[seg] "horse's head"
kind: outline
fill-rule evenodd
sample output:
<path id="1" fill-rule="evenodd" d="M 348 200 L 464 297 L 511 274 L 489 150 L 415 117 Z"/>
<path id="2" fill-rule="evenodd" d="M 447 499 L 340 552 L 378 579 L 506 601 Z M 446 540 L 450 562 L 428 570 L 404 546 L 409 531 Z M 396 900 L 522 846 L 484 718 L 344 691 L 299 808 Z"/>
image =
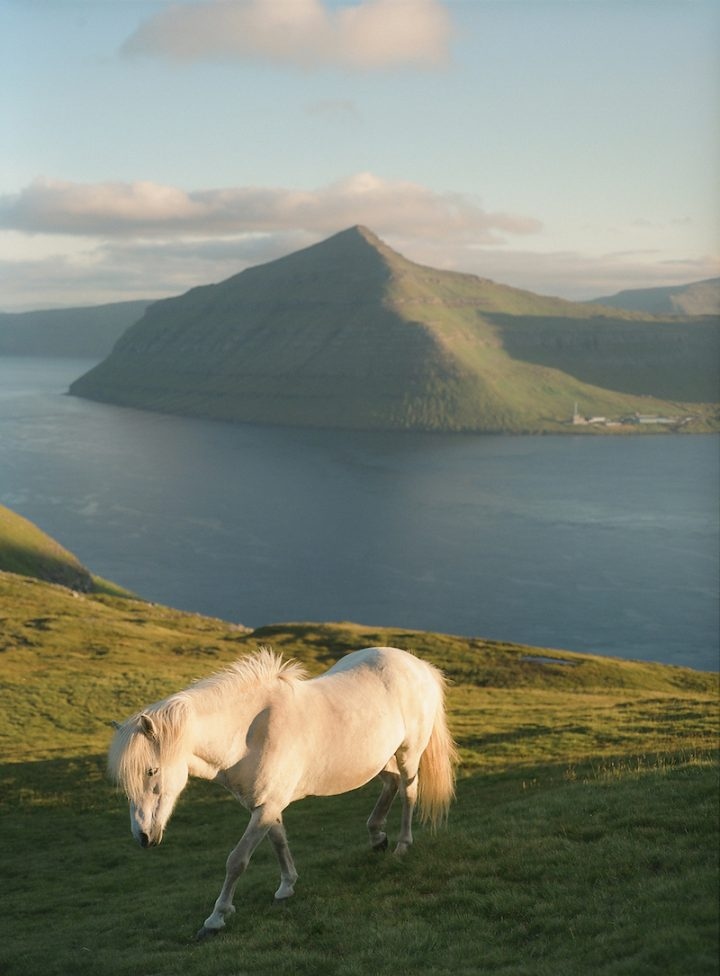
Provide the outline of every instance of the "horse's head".
<path id="1" fill-rule="evenodd" d="M 176 801 L 188 781 L 188 763 L 182 749 L 177 748 L 178 740 L 168 736 L 172 725 L 167 714 L 158 712 L 138 714 L 118 727 L 109 755 L 109 771 L 128 796 L 132 834 L 142 847 L 157 846 L 160 842 Z"/>

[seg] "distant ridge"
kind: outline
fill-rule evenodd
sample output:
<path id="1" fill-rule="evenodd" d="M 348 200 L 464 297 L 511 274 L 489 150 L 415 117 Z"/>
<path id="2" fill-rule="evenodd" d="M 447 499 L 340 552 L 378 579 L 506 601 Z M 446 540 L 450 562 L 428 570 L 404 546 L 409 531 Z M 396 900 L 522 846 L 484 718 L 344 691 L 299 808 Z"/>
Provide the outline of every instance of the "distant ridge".
<path id="1" fill-rule="evenodd" d="M 127 328 L 141 317 L 150 303 L 148 299 L 86 307 L 67 308 L 9 313 L 0 313 L 0 355 L 44 356 L 48 357 L 101 358 L 108 354 L 117 340 Z"/>
<path id="2" fill-rule="evenodd" d="M 613 295 L 592 300 L 592 304 L 600 304 L 610 307 L 643 312 L 655 315 L 720 315 L 720 277 L 674 286 L 624 290 Z"/>
<path id="3" fill-rule="evenodd" d="M 576 400 L 588 415 L 620 416 L 636 412 L 678 413 L 679 407 L 667 400 L 710 400 L 718 372 L 712 354 L 718 347 L 718 324 L 712 319 L 663 320 L 540 296 L 477 277 L 418 265 L 394 251 L 366 227 L 356 226 L 281 259 L 248 269 L 216 285 L 195 288 L 180 297 L 156 302 L 120 339 L 108 358 L 72 385 L 72 394 L 146 409 L 241 422 L 365 429 L 537 432 L 566 429 Z"/>

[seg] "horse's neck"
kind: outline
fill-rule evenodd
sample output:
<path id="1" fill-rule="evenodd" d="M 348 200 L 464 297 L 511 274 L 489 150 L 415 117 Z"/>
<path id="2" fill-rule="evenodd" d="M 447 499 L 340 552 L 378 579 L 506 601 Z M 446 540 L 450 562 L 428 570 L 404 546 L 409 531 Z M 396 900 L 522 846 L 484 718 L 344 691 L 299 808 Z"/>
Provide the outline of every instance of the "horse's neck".
<path id="1" fill-rule="evenodd" d="M 208 696 L 201 697 L 193 702 L 189 747 L 191 752 L 190 774 L 201 778 L 214 779 L 224 770 L 236 764 L 245 752 L 248 729 L 260 711 L 264 708 L 268 698 L 268 688 L 249 688 L 240 690 L 237 695 L 229 695 L 220 699 L 213 699 Z"/>

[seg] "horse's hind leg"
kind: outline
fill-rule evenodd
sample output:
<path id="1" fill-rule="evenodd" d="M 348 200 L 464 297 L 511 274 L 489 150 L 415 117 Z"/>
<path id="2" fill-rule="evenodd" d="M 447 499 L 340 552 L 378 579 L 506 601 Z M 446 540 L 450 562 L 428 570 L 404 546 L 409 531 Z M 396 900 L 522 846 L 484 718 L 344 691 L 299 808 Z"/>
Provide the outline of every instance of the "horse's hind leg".
<path id="1" fill-rule="evenodd" d="M 277 822 L 270 827 L 268 834 L 276 853 L 280 865 L 281 881 L 280 885 L 274 896 L 276 901 L 280 901 L 290 897 L 294 894 L 294 886 L 297 880 L 298 876 L 288 844 L 284 827 L 281 817 Z"/>
<path id="2" fill-rule="evenodd" d="M 418 789 L 418 782 L 417 773 L 411 777 L 407 777 L 403 772 L 401 776 L 400 790 L 402 802 L 401 827 L 400 833 L 394 853 L 398 855 L 406 854 L 413 842 L 412 827 L 413 814 L 417 799 Z"/>
<path id="3" fill-rule="evenodd" d="M 384 771 L 379 774 L 383 784 L 381 793 L 367 822 L 367 826 L 370 836 L 370 841 L 373 849 L 378 851 L 387 849 L 388 843 L 387 836 L 385 830 L 387 815 L 398 790 L 400 778 L 397 774 L 388 771 Z"/>

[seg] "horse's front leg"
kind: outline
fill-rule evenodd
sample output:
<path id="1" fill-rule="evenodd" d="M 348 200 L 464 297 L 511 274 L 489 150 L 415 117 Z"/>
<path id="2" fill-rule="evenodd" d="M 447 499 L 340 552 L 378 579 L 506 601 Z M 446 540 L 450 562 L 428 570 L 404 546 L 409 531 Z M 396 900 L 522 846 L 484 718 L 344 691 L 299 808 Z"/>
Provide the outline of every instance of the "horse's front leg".
<path id="1" fill-rule="evenodd" d="M 263 838 L 277 820 L 276 816 L 269 815 L 265 808 L 261 806 L 253 810 L 249 823 L 240 841 L 227 858 L 225 880 L 211 915 L 207 918 L 197 935 L 198 940 L 218 932 L 225 926 L 225 916 L 234 913 L 233 898 L 237 882 L 246 869 L 254 851 Z"/>

